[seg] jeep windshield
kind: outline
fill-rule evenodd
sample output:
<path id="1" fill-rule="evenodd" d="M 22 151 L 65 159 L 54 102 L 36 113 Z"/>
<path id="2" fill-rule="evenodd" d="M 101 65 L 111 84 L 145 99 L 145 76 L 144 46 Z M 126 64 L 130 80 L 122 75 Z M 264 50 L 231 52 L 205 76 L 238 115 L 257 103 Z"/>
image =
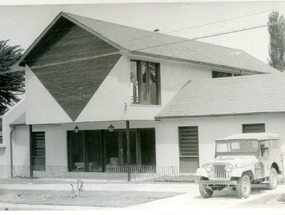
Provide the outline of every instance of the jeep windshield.
<path id="1" fill-rule="evenodd" d="M 241 139 L 239 140 L 221 140 L 216 142 L 216 156 L 223 155 L 258 155 L 258 141 L 256 140 Z"/>

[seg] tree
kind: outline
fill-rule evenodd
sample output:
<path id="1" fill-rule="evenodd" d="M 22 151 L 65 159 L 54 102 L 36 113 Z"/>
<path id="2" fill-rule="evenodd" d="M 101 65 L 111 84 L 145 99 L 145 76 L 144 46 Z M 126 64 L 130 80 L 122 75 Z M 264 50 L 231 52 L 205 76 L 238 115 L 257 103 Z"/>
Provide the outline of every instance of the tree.
<path id="1" fill-rule="evenodd" d="M 284 38 L 285 28 L 284 17 L 283 15 L 279 15 L 279 11 L 274 11 L 269 14 L 268 19 L 269 17 L 268 26 L 268 30 L 270 38 L 269 52 L 269 56 L 268 63 L 271 66 L 282 72 L 284 71 L 285 67 L 285 55 L 284 57 L 285 49 L 285 36 Z"/>
<path id="2" fill-rule="evenodd" d="M 5 41 L 3 39 L 0 43 L 0 115 L 4 114 L 8 109 L 8 107 L 16 103 L 20 100 L 19 95 L 22 95 L 24 92 L 24 71 L 10 71 L 10 68 L 19 60 L 22 55 L 22 50 L 19 45 L 13 46 L 8 46 L 8 40 Z"/>

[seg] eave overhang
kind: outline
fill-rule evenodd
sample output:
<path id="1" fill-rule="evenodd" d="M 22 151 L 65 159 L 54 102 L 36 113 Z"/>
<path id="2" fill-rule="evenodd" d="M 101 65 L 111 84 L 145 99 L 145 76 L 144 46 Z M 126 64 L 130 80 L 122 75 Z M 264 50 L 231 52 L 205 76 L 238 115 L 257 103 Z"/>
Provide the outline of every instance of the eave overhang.
<path id="1" fill-rule="evenodd" d="M 167 60 L 170 60 L 178 62 L 187 63 L 196 65 L 205 66 L 213 68 L 219 68 L 225 70 L 229 70 L 237 72 L 243 73 L 243 72 L 251 74 L 272 74 L 269 72 L 267 73 L 241 68 L 229 66 L 221 65 L 210 63 L 198 61 L 191 60 L 179 58 L 172 57 L 163 55 L 159 55 L 155 54 L 147 53 L 140 51 L 139 51 L 134 50 L 130 51 L 130 54 L 146 56 L 150 57 L 159 58 Z"/>
<path id="2" fill-rule="evenodd" d="M 221 117 L 238 116 L 243 116 L 254 115 L 258 115 L 263 114 L 261 115 L 268 114 L 285 114 L 285 110 L 283 111 L 279 111 L 273 112 L 275 111 L 269 112 L 253 112 L 237 113 L 233 113 L 217 114 L 213 114 L 195 115 L 189 115 L 171 116 L 156 116 L 153 118 L 157 121 L 165 120 L 182 119 L 200 118 L 211 117 Z"/>

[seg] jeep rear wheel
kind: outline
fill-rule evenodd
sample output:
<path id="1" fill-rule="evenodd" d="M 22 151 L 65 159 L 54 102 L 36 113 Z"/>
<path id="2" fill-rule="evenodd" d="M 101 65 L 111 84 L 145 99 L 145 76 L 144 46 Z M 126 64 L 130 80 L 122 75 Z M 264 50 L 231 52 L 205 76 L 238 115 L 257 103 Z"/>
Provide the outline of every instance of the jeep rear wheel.
<path id="1" fill-rule="evenodd" d="M 249 197 L 251 190 L 251 184 L 250 179 L 248 175 L 243 175 L 242 177 L 238 179 L 237 184 L 236 191 L 237 189 L 237 195 L 241 198 L 245 198 Z"/>
<path id="2" fill-rule="evenodd" d="M 273 190 L 274 188 L 275 190 L 278 184 L 278 179 L 277 172 L 275 168 L 271 168 L 270 173 L 269 179 L 269 183 L 267 185 L 268 189 Z"/>
<path id="3" fill-rule="evenodd" d="M 199 187 L 200 195 L 204 198 L 208 198 L 212 197 L 213 193 L 213 190 L 208 187 L 206 186 L 208 185 L 200 184 L 199 183 Z M 208 180 L 207 178 L 203 177 L 201 177 L 200 180 Z"/>

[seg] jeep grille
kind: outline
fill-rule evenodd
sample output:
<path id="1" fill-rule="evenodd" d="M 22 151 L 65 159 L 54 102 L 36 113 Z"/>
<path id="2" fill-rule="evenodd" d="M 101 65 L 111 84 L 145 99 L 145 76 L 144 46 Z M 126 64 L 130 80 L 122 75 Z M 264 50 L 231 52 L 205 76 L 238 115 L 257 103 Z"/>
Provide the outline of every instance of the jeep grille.
<path id="1" fill-rule="evenodd" d="M 225 179 L 227 178 L 227 174 L 225 170 L 225 164 L 214 164 L 213 167 L 213 178 L 218 179 Z"/>

